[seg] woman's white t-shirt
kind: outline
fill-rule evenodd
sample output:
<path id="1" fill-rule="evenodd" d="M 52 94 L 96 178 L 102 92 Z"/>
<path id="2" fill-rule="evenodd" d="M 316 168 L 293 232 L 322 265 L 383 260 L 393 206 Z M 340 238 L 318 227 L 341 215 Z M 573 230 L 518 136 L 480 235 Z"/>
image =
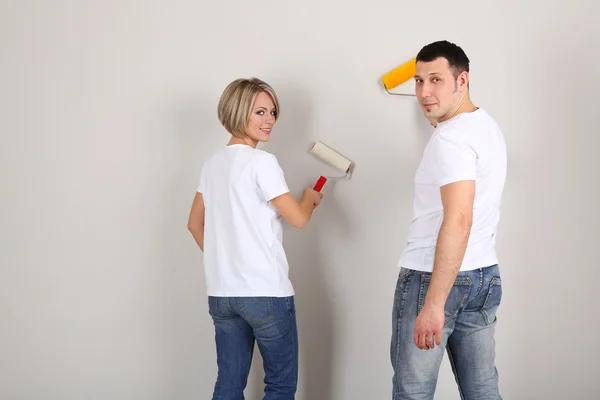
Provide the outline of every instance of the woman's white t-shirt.
<path id="1" fill-rule="evenodd" d="M 269 201 L 289 191 L 284 176 L 275 156 L 267 152 L 243 144 L 227 145 L 211 157 L 203 165 L 197 191 L 202 193 L 205 206 L 204 249 L 204 268 L 208 295 L 237 297 L 259 296 L 282 297 L 294 295 L 294 291 L 289 276 L 289 268 L 282 242 L 283 227 L 281 217 Z"/>

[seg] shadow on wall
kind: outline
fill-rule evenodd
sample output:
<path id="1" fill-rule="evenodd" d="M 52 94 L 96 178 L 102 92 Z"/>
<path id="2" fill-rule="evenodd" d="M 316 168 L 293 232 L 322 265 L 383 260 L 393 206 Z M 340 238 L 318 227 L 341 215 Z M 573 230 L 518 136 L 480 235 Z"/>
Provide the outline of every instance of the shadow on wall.
<path id="1" fill-rule="evenodd" d="M 197 90 L 173 104 L 163 129 L 165 136 L 163 154 L 166 158 L 167 185 L 160 189 L 164 202 L 156 216 L 156 242 L 153 246 L 163 265 L 160 283 L 162 312 L 163 316 L 160 324 L 161 336 L 164 341 L 164 362 L 170 366 L 164 370 L 170 375 L 164 376 L 166 397 L 179 399 L 204 398 L 211 395 L 216 373 L 214 330 L 209 316 L 202 261 L 202 254 L 186 227 L 189 212 L 195 193 L 202 163 L 229 139 L 217 120 L 216 101 L 206 101 L 200 94 L 204 90 Z"/>
<path id="2" fill-rule="evenodd" d="M 322 207 L 332 208 L 334 204 L 326 205 L 327 196 L 316 210 L 311 220 L 304 229 L 298 230 L 286 225 L 284 229 L 284 245 L 290 268 L 290 277 L 295 289 L 299 343 L 299 381 L 297 399 L 330 399 L 332 395 L 333 348 L 334 328 L 331 292 L 327 286 L 325 266 L 320 258 L 319 239 L 319 225 L 326 223 L 321 217 L 326 214 Z M 307 153 L 311 140 L 309 135 L 312 109 L 310 98 L 301 88 L 273 83 L 281 104 L 282 117 L 275 126 L 270 142 L 259 147 L 276 155 L 292 194 L 299 200 L 305 187 L 312 187 L 319 176 L 311 173 L 310 166 L 315 162 Z M 263 374 L 260 357 L 255 357 L 251 377 L 252 394 L 249 399 L 262 399 L 264 393 Z"/>
<path id="3" fill-rule="evenodd" d="M 413 107 L 414 112 L 415 124 L 417 128 L 417 132 L 416 132 L 418 140 L 417 142 L 421 151 L 425 151 L 424 150 L 430 138 L 434 128 L 429 121 L 425 116 L 417 100 L 416 97 L 413 101 Z M 421 157 L 419 154 L 419 160 Z"/>

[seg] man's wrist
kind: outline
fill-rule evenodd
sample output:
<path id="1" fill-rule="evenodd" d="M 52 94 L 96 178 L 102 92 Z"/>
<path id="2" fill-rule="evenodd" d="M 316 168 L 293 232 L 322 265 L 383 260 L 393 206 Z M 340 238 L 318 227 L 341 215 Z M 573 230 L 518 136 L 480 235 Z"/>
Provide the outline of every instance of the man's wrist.
<path id="1" fill-rule="evenodd" d="M 446 299 L 441 297 L 442 296 L 435 296 L 431 295 L 430 297 L 429 293 L 426 297 L 424 306 L 430 308 L 444 308 L 445 306 Z"/>

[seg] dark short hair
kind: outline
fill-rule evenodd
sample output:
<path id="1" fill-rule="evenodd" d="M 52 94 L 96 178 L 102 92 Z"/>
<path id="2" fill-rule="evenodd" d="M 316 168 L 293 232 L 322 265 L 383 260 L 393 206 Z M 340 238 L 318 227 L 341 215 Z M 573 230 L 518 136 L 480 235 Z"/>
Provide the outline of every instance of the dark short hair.
<path id="1" fill-rule="evenodd" d="M 416 62 L 430 62 L 440 57 L 445 58 L 453 72 L 454 77 L 457 78 L 460 73 L 464 71 L 469 72 L 469 65 L 470 61 L 462 48 L 455 44 L 445 40 L 441 40 L 429 44 L 423 47 L 416 56 Z"/>

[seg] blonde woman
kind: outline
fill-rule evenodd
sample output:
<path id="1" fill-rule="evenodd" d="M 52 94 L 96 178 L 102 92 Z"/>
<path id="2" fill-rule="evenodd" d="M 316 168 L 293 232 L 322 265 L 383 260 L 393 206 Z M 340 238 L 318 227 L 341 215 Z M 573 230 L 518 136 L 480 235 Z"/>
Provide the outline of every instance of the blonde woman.
<path id="1" fill-rule="evenodd" d="M 264 360 L 265 384 L 265 400 L 293 399 L 297 388 L 298 364 L 298 345 L 293 286 L 288 277 L 288 264 L 282 242 L 282 217 L 291 227 L 302 228 L 310 220 L 314 209 L 319 205 L 323 195 L 310 188 L 305 189 L 299 202 L 289 192 L 284 175 L 275 156 L 257 148 L 258 143 L 268 141 L 279 115 L 280 107 L 274 90 L 266 83 L 256 78 L 234 80 L 225 89 L 218 103 L 218 118 L 231 137 L 228 144 L 218 151 L 204 163 L 189 217 L 188 228 L 203 253 L 209 312 L 214 322 L 218 373 L 212 399 L 244 400 L 243 392 L 246 387 L 255 341 Z"/>

